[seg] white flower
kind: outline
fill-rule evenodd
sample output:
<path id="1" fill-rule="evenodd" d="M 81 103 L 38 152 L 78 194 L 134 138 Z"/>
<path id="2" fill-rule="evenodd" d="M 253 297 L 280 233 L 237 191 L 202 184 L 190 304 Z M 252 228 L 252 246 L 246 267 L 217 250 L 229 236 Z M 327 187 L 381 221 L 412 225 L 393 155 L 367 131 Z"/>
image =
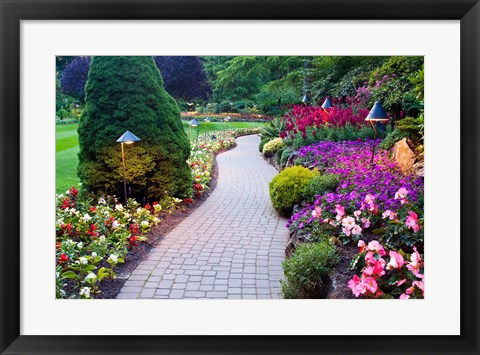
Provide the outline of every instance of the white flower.
<path id="1" fill-rule="evenodd" d="M 93 273 L 91 272 L 85 277 L 85 281 L 93 281 L 96 277 L 97 276 Z"/>
<path id="2" fill-rule="evenodd" d="M 66 195 L 70 195 L 70 191 L 68 189 L 65 193 Z"/>
<path id="3" fill-rule="evenodd" d="M 89 298 L 90 296 L 90 288 L 88 287 L 83 287 L 80 291 L 80 296 L 84 296 L 85 298 Z"/>
<path id="4" fill-rule="evenodd" d="M 116 204 L 115 206 L 115 210 L 119 211 L 123 211 L 123 206 L 120 204 Z"/>
<path id="5" fill-rule="evenodd" d="M 106 202 L 104 198 L 102 196 L 98 201 L 99 204 L 106 204 Z"/>
<path id="6" fill-rule="evenodd" d="M 109 260 L 114 263 L 117 263 L 118 259 L 118 257 L 116 255 L 112 254 L 111 254 L 108 259 Z"/>
<path id="7" fill-rule="evenodd" d="M 83 256 L 79 258 L 77 262 L 80 264 L 84 265 L 88 264 L 88 261 L 86 257 Z"/>
<path id="8" fill-rule="evenodd" d="M 156 217 L 153 219 L 154 224 L 155 223 L 159 223 L 160 221 L 160 219 Z"/>
<path id="9" fill-rule="evenodd" d="M 138 213 L 136 214 L 141 214 L 143 212 L 143 208 L 137 208 L 136 212 Z"/>
<path id="10" fill-rule="evenodd" d="M 128 219 L 129 218 L 132 216 L 128 213 L 126 211 L 124 214 L 124 218 Z"/>
<path id="11" fill-rule="evenodd" d="M 91 255 L 93 257 L 97 257 L 97 253 L 96 252 L 92 252 Z"/>
<path id="12" fill-rule="evenodd" d="M 106 239 L 105 235 L 100 235 L 99 237 L 99 241 L 103 243 L 103 241 L 104 243 Z"/>
<path id="13" fill-rule="evenodd" d="M 141 224 L 142 227 L 148 227 L 149 226 L 149 222 L 147 221 L 142 221 Z"/>
<path id="14" fill-rule="evenodd" d="M 121 226 L 120 222 L 119 222 L 115 220 L 112 224 L 112 227 L 115 228 L 119 228 Z"/>
<path id="15" fill-rule="evenodd" d="M 72 240 L 70 239 L 68 239 L 64 241 L 65 246 L 68 247 L 73 245 L 74 244 L 76 243 Z"/>
<path id="16" fill-rule="evenodd" d="M 83 221 L 87 222 L 91 220 L 93 218 L 88 214 L 86 212 L 82 218 Z"/>
<path id="17" fill-rule="evenodd" d="M 79 242 L 78 244 L 77 242 L 77 247 L 80 249 L 82 249 L 84 245 L 83 242 Z"/>

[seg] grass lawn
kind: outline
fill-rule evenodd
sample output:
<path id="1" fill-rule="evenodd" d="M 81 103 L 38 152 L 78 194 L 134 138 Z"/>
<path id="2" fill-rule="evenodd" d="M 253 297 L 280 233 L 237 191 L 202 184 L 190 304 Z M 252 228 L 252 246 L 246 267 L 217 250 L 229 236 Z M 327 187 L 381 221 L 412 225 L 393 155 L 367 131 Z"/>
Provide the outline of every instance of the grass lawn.
<path id="1" fill-rule="evenodd" d="M 79 187 L 79 180 L 77 176 L 78 153 L 79 151 L 77 130 L 78 124 L 65 124 L 56 126 L 56 193 L 63 193 L 69 188 L 73 186 Z M 242 128 L 263 126 L 265 123 L 257 122 L 228 122 L 228 128 Z M 212 131 L 225 129 L 227 125 L 223 122 L 211 122 L 206 124 L 207 132 Z M 191 129 L 191 140 L 194 141 L 197 136 L 197 129 L 200 136 L 205 133 L 205 123 L 201 121 L 201 125 Z M 188 136 L 188 121 L 182 121 L 185 130 Z"/>

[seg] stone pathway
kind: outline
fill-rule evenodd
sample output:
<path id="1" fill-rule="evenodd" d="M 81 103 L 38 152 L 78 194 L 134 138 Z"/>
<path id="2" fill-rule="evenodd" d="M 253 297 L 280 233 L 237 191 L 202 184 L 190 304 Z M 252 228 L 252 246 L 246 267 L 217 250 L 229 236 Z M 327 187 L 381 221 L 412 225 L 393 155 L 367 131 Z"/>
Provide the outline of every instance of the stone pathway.
<path id="1" fill-rule="evenodd" d="M 259 138 L 256 134 L 237 138 L 237 147 L 217 156 L 219 171 L 218 183 L 215 190 L 205 202 L 166 236 L 165 238 L 133 272 L 126 282 L 117 298 L 121 299 L 130 298 L 237 298 L 279 298 L 280 280 L 283 276 L 282 264 L 288 231 L 285 227 L 287 219 L 280 217 L 271 205 L 268 190 L 268 183 L 277 173 L 276 169 L 266 162 L 258 151 Z"/>

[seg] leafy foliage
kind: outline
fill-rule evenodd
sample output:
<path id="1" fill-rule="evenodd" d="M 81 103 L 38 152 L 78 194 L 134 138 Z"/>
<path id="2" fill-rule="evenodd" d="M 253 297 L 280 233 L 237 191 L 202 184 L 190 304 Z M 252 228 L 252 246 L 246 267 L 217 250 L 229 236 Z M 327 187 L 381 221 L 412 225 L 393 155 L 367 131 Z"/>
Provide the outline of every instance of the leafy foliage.
<path id="1" fill-rule="evenodd" d="M 269 192 L 273 207 L 281 214 L 285 216 L 289 215 L 292 211 L 294 205 L 300 201 L 302 192 L 305 185 L 313 178 L 315 174 L 307 168 L 297 166 L 291 167 L 285 169 L 273 178 L 269 185 Z"/>
<path id="2" fill-rule="evenodd" d="M 69 63 L 65 68 L 61 76 L 60 81 L 61 87 L 64 92 L 79 99 L 83 100 L 85 92 L 85 85 L 87 81 L 91 58 L 87 56 L 78 56 Z"/>
<path id="3" fill-rule="evenodd" d="M 302 194 L 303 199 L 307 202 L 310 203 L 314 202 L 317 196 L 325 194 L 327 192 L 334 191 L 339 184 L 339 177 L 334 174 L 328 174 L 324 175 L 318 174 L 314 176 L 304 188 Z"/>
<path id="4" fill-rule="evenodd" d="M 282 292 L 283 298 L 290 299 L 298 299 L 321 298 L 325 297 L 325 285 L 328 274 L 337 263 L 339 259 L 335 252 L 334 246 L 326 240 L 321 240 L 317 242 L 302 244 L 295 250 L 291 257 L 283 262 L 283 266 L 286 279 L 281 281 Z"/>
<path id="5" fill-rule="evenodd" d="M 78 173 L 85 189 L 92 192 L 122 195 L 123 177 L 120 144 L 115 142 L 126 130 L 130 130 L 142 140 L 132 145 L 125 145 L 126 178 L 129 189 L 137 199 L 159 199 L 165 195 L 171 195 L 179 197 L 187 197 L 191 195 L 192 178 L 190 169 L 186 162 L 191 152 L 187 136 L 183 128 L 176 102 L 164 89 L 162 79 L 152 57 L 93 57 L 86 87 L 86 105 L 78 127 L 80 148 Z"/>
<path id="6" fill-rule="evenodd" d="M 263 155 L 266 157 L 270 157 L 274 155 L 278 150 L 282 148 L 283 144 L 283 140 L 280 138 L 275 138 L 267 142 L 263 147 Z"/>
<path id="7" fill-rule="evenodd" d="M 154 58 L 163 78 L 165 88 L 169 94 L 178 99 L 189 101 L 197 99 L 206 100 L 211 96 L 212 90 L 204 69 L 203 62 L 199 57 L 193 56 L 156 56 Z"/>

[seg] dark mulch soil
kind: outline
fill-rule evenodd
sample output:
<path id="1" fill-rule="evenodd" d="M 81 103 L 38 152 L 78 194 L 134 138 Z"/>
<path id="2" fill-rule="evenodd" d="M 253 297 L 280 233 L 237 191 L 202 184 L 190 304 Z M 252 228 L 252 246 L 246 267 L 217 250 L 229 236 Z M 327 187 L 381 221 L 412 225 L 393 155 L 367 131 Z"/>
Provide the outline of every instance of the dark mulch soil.
<path id="1" fill-rule="evenodd" d="M 351 243 L 347 245 L 337 245 L 336 250 L 340 260 L 335 269 L 330 276 L 330 282 L 326 297 L 330 299 L 345 299 L 354 298 L 352 293 L 348 286 L 348 281 L 354 276 L 354 272 L 349 269 L 352 259 L 358 252 L 358 247 Z"/>
<path id="2" fill-rule="evenodd" d="M 208 185 L 210 189 L 204 192 L 202 196 L 196 199 L 194 204 L 187 207 L 185 206 L 170 214 L 166 213 L 161 213 L 157 216 L 162 220 L 147 236 L 147 241 L 143 242 L 136 246 L 133 250 L 129 251 L 125 258 L 125 263 L 118 266 L 115 270 L 118 276 L 114 279 L 104 279 L 99 288 L 101 293 L 94 296 L 94 298 L 109 299 L 115 298 L 130 275 L 142 261 L 146 258 L 150 251 L 161 242 L 168 233 L 172 230 L 194 211 L 203 204 L 215 189 L 218 181 L 218 165 L 215 158 L 214 166 L 212 170 L 211 179 Z M 224 149 L 216 153 L 216 156 L 228 150 L 235 148 L 236 143 L 227 149 Z"/>

